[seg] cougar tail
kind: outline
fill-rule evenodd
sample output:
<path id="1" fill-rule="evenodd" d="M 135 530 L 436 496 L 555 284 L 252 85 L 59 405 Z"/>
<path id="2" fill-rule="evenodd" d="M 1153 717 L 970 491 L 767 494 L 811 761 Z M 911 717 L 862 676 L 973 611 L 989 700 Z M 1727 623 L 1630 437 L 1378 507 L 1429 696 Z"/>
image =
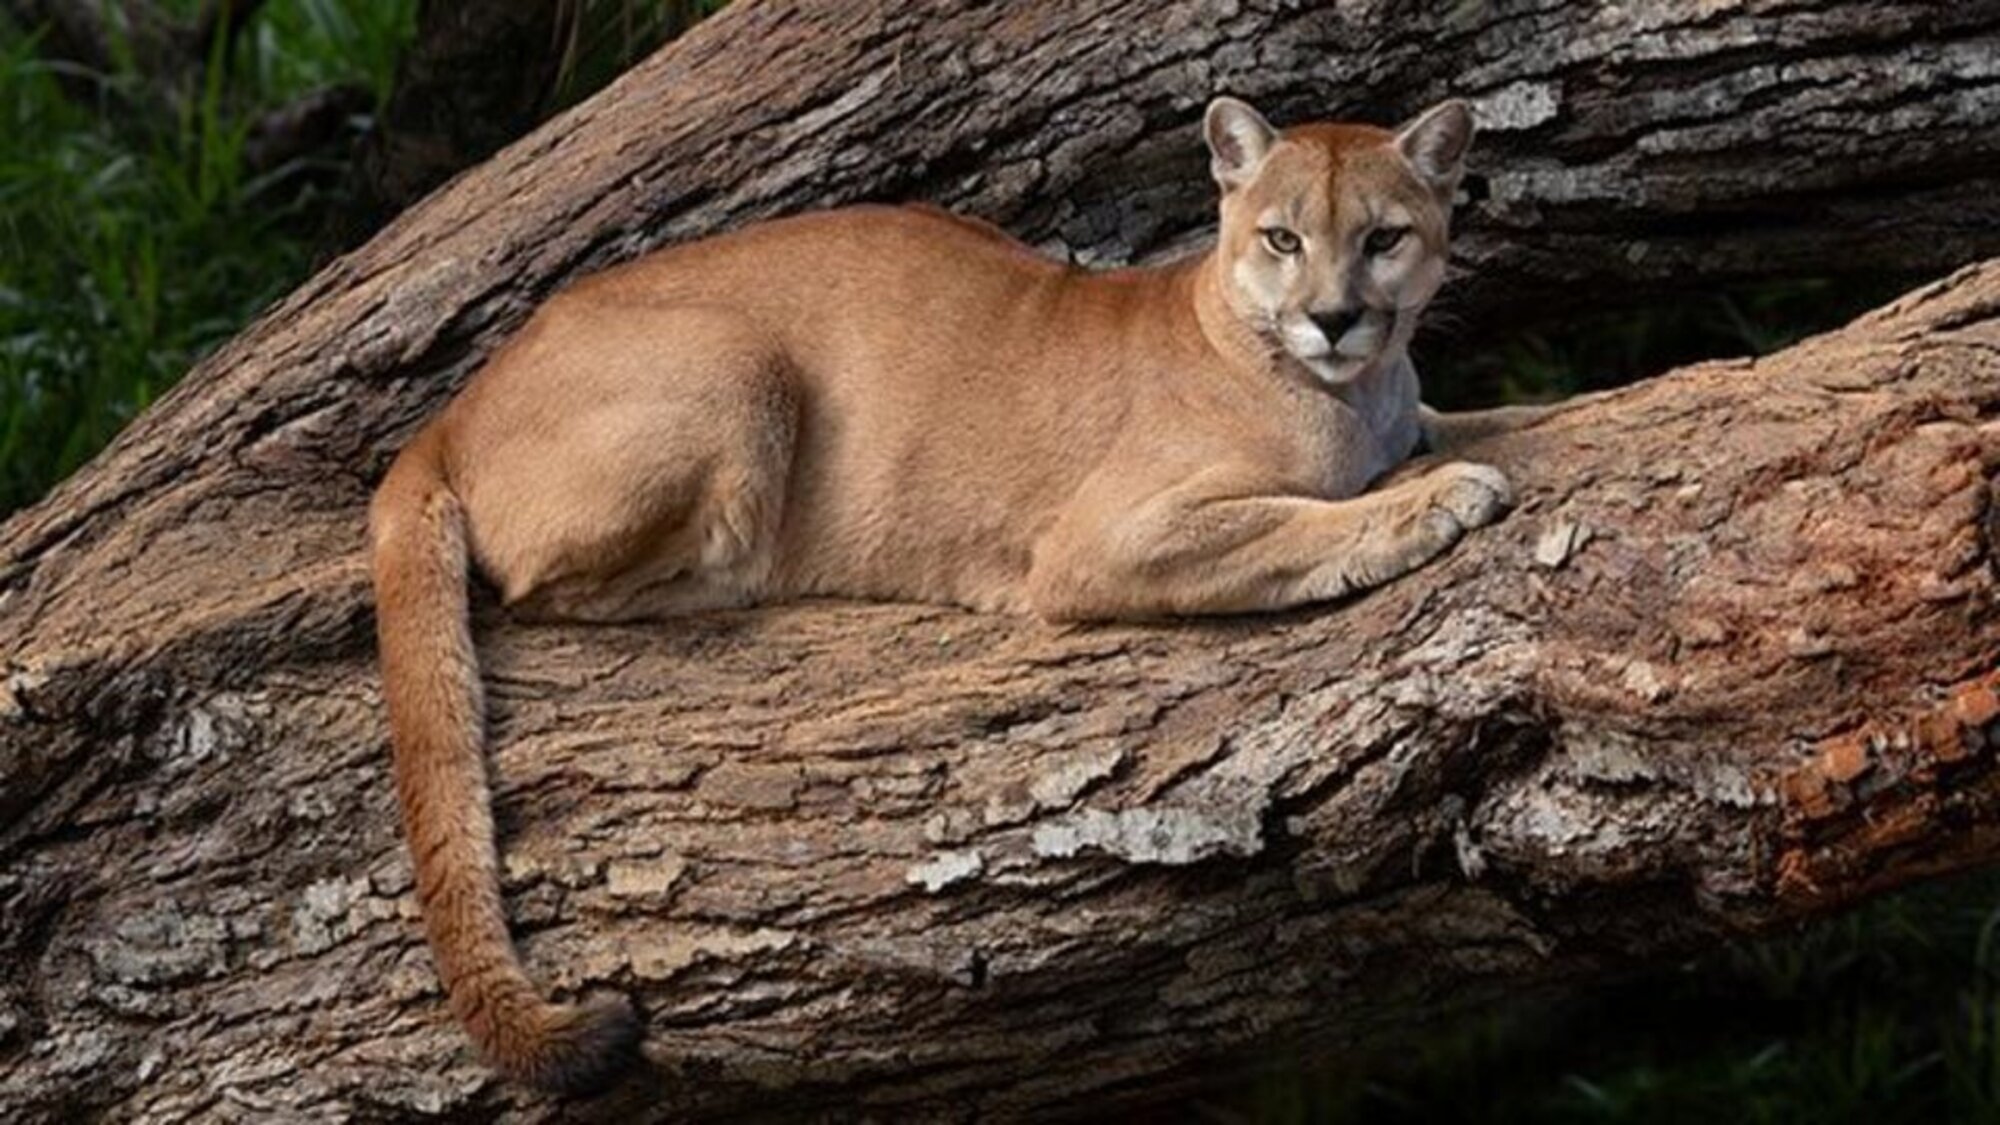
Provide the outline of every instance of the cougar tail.
<path id="1" fill-rule="evenodd" d="M 464 512 L 446 480 L 435 431 L 425 431 L 396 461 L 371 504 L 370 532 L 380 654 L 393 743 L 394 773 L 426 934 L 452 1010 L 489 1061 L 509 1077 L 545 1089 L 578 1093 L 604 1086 L 635 1057 L 643 1029 L 625 998 L 611 993 L 572 1006 L 548 1002 L 528 976 L 511 943 L 504 916 L 489 789 L 482 752 L 483 700 L 469 624 Z"/>

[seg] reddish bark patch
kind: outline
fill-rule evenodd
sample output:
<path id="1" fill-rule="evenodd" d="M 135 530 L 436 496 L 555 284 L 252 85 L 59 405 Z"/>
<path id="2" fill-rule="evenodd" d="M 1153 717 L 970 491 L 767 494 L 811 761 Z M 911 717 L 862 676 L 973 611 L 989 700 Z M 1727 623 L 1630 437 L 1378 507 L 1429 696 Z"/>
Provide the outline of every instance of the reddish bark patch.
<path id="1" fill-rule="evenodd" d="M 2000 712 L 2000 669 L 1953 686 L 1941 704 L 1915 714 L 1877 721 L 1823 740 L 1800 764 L 1779 776 L 1773 788 L 1781 803 L 1783 848 L 1772 867 L 1777 896 L 1797 904 L 1832 905 L 1858 897 L 1886 877 L 1891 868 L 1945 869 L 1957 865 L 1953 846 L 1937 847 L 1939 820 L 1983 819 L 2000 800 L 2000 789 L 1990 768 L 1978 771 Z M 1921 857 L 1906 854 L 1919 844 L 1928 851 Z"/>

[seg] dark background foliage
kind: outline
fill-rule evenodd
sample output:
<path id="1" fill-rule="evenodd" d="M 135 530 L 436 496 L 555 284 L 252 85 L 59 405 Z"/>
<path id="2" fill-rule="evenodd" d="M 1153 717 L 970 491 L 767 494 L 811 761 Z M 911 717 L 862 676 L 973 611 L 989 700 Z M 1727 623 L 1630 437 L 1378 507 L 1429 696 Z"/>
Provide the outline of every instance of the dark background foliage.
<path id="1" fill-rule="evenodd" d="M 604 83 L 633 61 L 721 5 L 717 0 L 530 0 L 498 4 L 286 0 L 71 7 L 121 16 L 75 26 L 44 0 L 0 0 L 0 388 L 0 515 L 32 503 L 106 444 L 130 418 L 325 258 L 358 241 L 419 194 Z M 1303 1054 L 1251 1073 L 1216 1075 L 1216 1092 L 1161 1108 L 1163 1119 L 1261 1123 L 1354 1122 L 2000 1121 L 2000 984 L 1994 951 L 2000 881 L 1982 876 L 1891 897 L 1845 917 L 1600 987 L 1514 999 L 1337 1059 Z M 1546 398 L 1627 382 L 1697 358 L 1771 352 L 1891 296 L 1895 284 L 1794 278 L 1728 291 L 1664 296 L 1646 307 L 1524 325 L 1503 340 L 1468 341 L 1451 324 L 1448 295 L 1418 349 L 1432 398 L 1447 407 Z M 481 36 L 509 30 L 527 62 L 503 76 L 480 72 Z"/>

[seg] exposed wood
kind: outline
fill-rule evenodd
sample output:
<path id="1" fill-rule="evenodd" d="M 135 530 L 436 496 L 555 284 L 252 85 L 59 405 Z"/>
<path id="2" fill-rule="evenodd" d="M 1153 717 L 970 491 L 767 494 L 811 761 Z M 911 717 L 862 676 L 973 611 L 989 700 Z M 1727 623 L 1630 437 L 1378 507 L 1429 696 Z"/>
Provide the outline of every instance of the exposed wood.
<path id="1" fill-rule="evenodd" d="M 1142 1092 L 1179 1066 L 1311 1036 L 1339 1041 L 1470 996 L 1593 971 L 1806 913 L 2000 852 L 1992 475 L 2000 461 L 2000 263 L 1984 264 L 1771 361 L 1705 365 L 1631 390 L 1486 449 L 1523 484 L 1524 507 L 1426 572 L 1347 606 L 1275 620 L 1069 631 L 930 608 L 809 605 L 640 629 L 532 628 L 482 616 L 512 906 L 531 965 L 560 988 L 628 988 L 648 1011 L 660 1071 L 621 1095 L 669 1118 L 793 1110 L 1006 1119 Z M 67 1121 L 95 1110 L 162 1121 L 298 1116 L 542 1118 L 551 1107 L 491 1081 L 444 1013 L 416 926 L 389 792 L 361 547 L 361 504 L 390 451 L 537 299 L 569 276 L 657 243 L 817 202 L 922 195 L 982 214 L 1091 261 L 1157 251 L 1198 228 L 1207 200 L 1192 121 L 1212 89 L 1256 96 L 1281 119 L 1366 108 L 1390 118 L 1450 89 L 1480 97 L 1497 123 L 1484 157 L 1489 196 L 1467 212 L 1472 322 L 1579 270 L 1596 291 L 1688 272 L 1834 262 L 1837 217 L 1856 256 L 1899 242 L 1892 264 L 1924 269 L 1993 245 L 1991 145 L 1991 5 L 1626 6 L 1565 38 L 1564 7 L 1464 6 L 1415 22 L 1365 2 L 1322 11 L 1080 2 L 1058 6 L 744 4 L 396 221 L 224 348 L 53 498 L 0 527 L 0 1118 Z M 1758 236 L 1728 221 L 1782 189 L 1792 217 Z M 1838 172 L 1862 119 L 1900 122 Z"/>

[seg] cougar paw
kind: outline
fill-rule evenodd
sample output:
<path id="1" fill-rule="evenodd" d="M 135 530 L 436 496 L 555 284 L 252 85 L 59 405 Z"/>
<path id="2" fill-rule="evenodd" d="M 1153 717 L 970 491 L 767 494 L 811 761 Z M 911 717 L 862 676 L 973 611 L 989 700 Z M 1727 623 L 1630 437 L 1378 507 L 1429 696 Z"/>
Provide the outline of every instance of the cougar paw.
<path id="1" fill-rule="evenodd" d="M 1429 477 L 1434 489 L 1430 504 L 1434 511 L 1447 514 L 1461 532 L 1492 523 L 1514 504 L 1513 489 L 1503 472 L 1491 466 L 1465 462 L 1453 462 L 1440 467 Z"/>

